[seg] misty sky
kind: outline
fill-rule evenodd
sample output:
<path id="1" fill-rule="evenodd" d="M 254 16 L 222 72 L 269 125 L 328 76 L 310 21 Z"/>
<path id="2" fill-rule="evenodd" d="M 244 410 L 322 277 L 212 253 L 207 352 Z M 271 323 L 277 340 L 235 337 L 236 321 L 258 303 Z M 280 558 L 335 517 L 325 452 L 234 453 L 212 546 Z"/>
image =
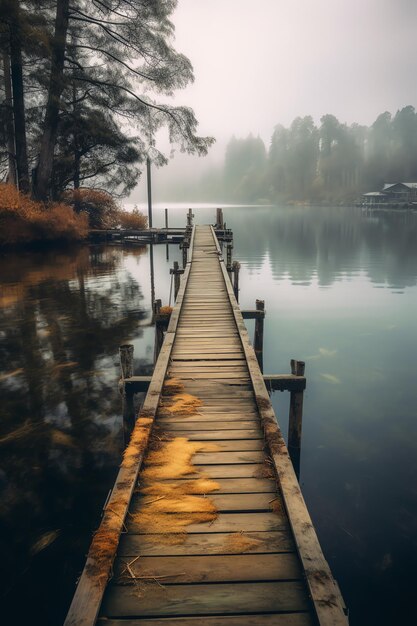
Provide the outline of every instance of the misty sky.
<path id="1" fill-rule="evenodd" d="M 176 33 L 176 48 L 187 55 L 193 64 L 196 78 L 194 85 L 178 93 L 177 100 L 193 106 L 201 123 L 201 132 L 222 136 L 232 134 L 245 135 L 251 131 L 269 140 L 275 123 L 289 124 L 296 116 L 310 114 L 318 121 L 324 113 L 333 113 L 344 122 L 372 123 L 378 114 L 386 110 L 394 111 L 407 104 L 415 104 L 417 99 L 417 0 L 197 0 L 180 0 L 174 18 Z"/>
<path id="2" fill-rule="evenodd" d="M 200 123 L 199 133 L 216 136 L 217 143 L 208 162 L 224 151 L 224 146 L 232 134 L 242 138 L 250 133 L 260 134 L 267 146 L 275 124 L 289 125 L 296 116 L 312 115 L 317 124 L 323 114 L 333 113 L 341 122 L 371 124 L 380 112 L 387 110 L 393 112 L 409 103 L 417 107 L 417 0 L 256 0 L 180 0 L 173 18 L 176 30 L 175 48 L 189 57 L 194 67 L 195 83 L 176 94 L 175 102 L 193 107 Z"/>

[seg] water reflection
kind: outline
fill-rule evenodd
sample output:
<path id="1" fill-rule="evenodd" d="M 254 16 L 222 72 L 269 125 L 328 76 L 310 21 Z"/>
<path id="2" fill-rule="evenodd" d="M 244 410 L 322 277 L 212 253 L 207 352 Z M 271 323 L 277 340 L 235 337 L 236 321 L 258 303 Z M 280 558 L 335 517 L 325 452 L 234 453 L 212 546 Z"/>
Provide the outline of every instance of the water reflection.
<path id="1" fill-rule="evenodd" d="M 417 618 L 414 598 L 417 579 L 414 566 L 417 559 L 416 530 L 417 492 L 415 488 L 417 469 L 417 395 L 414 364 L 417 341 L 415 314 L 417 307 L 417 214 L 409 213 L 368 216 L 357 210 L 340 208 L 296 208 L 287 210 L 270 208 L 255 213 L 247 209 L 226 215 L 235 233 L 235 256 L 242 262 L 241 289 L 241 306 L 251 308 L 256 297 L 266 300 L 265 345 L 264 363 L 266 373 L 288 372 L 290 358 L 305 359 L 307 382 L 304 407 L 301 478 L 304 493 L 324 550 L 351 610 L 351 626 L 389 626 L 415 622 Z M 287 426 L 288 398 L 283 394 L 274 394 L 273 404 L 285 432 Z"/>
<path id="2" fill-rule="evenodd" d="M 70 252 L 11 255 L 2 260 L 0 274 L 2 288 L 0 303 L 0 387 L 2 398 L 0 433 L 1 466 L 0 471 L 1 502 L 0 541 L 2 557 L 4 604 L 12 610 L 8 623 L 32 622 L 55 625 L 61 623 L 92 529 L 96 526 L 102 505 L 118 464 L 121 450 L 120 403 L 116 390 L 118 346 L 128 338 L 138 338 L 142 333 L 140 323 L 146 316 L 140 284 L 124 266 L 126 253 L 116 248 L 83 248 Z M 128 252 L 130 258 L 143 254 L 143 248 Z M 18 602 L 23 594 L 25 603 Z"/>
<path id="3" fill-rule="evenodd" d="M 408 213 L 369 216 L 354 208 L 266 208 L 236 207 L 224 210 L 227 222 L 234 232 L 234 258 L 242 262 L 240 299 L 242 308 L 253 308 L 256 297 L 266 301 L 264 368 L 267 373 L 287 372 L 291 358 L 306 360 L 307 390 L 305 395 L 301 471 L 303 491 L 326 554 L 351 609 L 351 626 L 387 625 L 415 622 L 417 492 L 414 486 L 417 469 L 417 394 L 414 371 L 415 367 L 417 288 L 417 215 Z M 0 390 L 2 397 L 0 429 L 0 488 L 1 492 L 0 537 L 3 599 L 2 612 L 5 623 L 55 625 L 62 623 L 94 529 L 117 470 L 121 451 L 120 404 L 117 392 L 117 354 L 119 343 L 135 343 L 136 367 L 151 368 L 154 330 L 148 326 L 151 315 L 151 283 L 148 253 L 141 248 L 83 247 L 72 251 L 9 255 L 0 260 Z M 163 246 L 154 246 L 155 296 L 167 304 L 171 284 Z M 274 394 L 273 404 L 285 432 L 288 412 L 288 394 Z M 213 223 L 216 210 L 194 209 L 197 223 Z M 170 211 L 170 225 L 183 226 L 187 209 Z M 164 225 L 163 209 L 154 213 L 156 226 Z M 174 245 L 170 249 L 171 262 L 180 259 L 180 254 Z"/>
<path id="4" fill-rule="evenodd" d="M 274 279 L 279 280 L 288 277 L 294 284 L 307 285 L 317 278 L 319 286 L 329 286 L 341 277 L 354 277 L 361 271 L 374 283 L 397 289 L 402 289 L 416 283 L 417 250 L 415 243 L 417 236 L 417 214 L 408 212 L 398 214 L 386 213 L 375 217 L 364 214 L 360 209 L 344 208 L 297 207 L 282 209 L 276 207 L 260 209 L 242 209 L 238 212 L 230 208 L 227 218 L 235 233 L 235 252 L 241 259 L 245 258 L 251 269 L 258 269 L 263 261 L 268 261 Z M 263 256 L 259 258 L 260 246 L 263 250 Z"/>

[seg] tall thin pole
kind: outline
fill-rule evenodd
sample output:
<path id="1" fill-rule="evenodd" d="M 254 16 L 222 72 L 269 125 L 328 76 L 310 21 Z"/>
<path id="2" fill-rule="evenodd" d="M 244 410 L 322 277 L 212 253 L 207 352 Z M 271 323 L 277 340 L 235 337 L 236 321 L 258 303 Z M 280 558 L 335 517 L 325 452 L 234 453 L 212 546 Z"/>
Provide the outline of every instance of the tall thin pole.
<path id="1" fill-rule="evenodd" d="M 151 178 L 151 161 L 149 157 L 147 157 L 147 184 L 148 206 L 148 214 L 149 228 L 152 228 L 153 225 L 152 220 L 152 201 Z"/>
<path id="2" fill-rule="evenodd" d="M 154 265 L 154 257 L 153 250 L 153 246 L 152 242 L 149 246 L 150 258 L 150 266 L 151 288 L 151 305 L 152 307 L 155 300 L 155 286 Z"/>

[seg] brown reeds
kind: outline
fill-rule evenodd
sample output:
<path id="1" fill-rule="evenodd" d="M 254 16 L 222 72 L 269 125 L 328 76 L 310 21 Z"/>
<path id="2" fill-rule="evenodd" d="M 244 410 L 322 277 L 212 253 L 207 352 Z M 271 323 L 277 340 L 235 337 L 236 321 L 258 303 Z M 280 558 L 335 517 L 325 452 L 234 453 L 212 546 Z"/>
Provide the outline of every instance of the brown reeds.
<path id="1" fill-rule="evenodd" d="M 203 403 L 200 399 L 190 394 L 182 392 L 184 393 L 178 393 L 174 395 L 167 401 L 161 402 L 161 408 L 160 415 L 167 416 L 183 416 L 185 417 L 195 415 L 197 411 L 197 409 L 201 407 Z"/>
<path id="2" fill-rule="evenodd" d="M 183 392 L 184 390 L 184 385 L 178 378 L 172 378 L 165 381 L 163 388 L 163 395 L 168 396 L 174 396 Z"/>
<path id="3" fill-rule="evenodd" d="M 194 454 L 204 449 L 207 449 L 207 444 L 199 442 L 193 442 L 184 437 L 177 437 L 170 441 L 164 442 L 158 449 L 150 451 L 146 459 L 144 469 L 141 474 L 141 479 L 149 481 L 154 480 L 177 479 L 187 475 L 197 473 L 197 470 L 191 461 Z"/>
<path id="4" fill-rule="evenodd" d="M 192 463 L 192 457 L 199 451 L 217 449 L 210 444 L 190 441 L 183 437 L 177 437 L 172 440 L 160 442 L 156 449 L 150 451 L 146 459 L 144 468 L 140 476 L 140 481 L 145 481 L 145 485 L 139 489 L 143 497 L 140 510 L 129 517 L 141 533 L 146 533 L 150 540 L 154 536 L 156 541 L 169 545 L 182 544 L 186 539 L 186 528 L 193 524 L 213 522 L 217 517 L 217 510 L 213 501 L 205 495 L 219 489 L 219 484 L 201 475 Z M 193 479 L 180 480 L 183 476 L 195 475 Z"/>
<path id="5" fill-rule="evenodd" d="M 232 533 L 227 536 L 224 543 L 226 552 L 228 553 L 241 554 L 258 548 L 262 541 L 245 534 L 244 532 L 238 532 L 236 533 Z"/>

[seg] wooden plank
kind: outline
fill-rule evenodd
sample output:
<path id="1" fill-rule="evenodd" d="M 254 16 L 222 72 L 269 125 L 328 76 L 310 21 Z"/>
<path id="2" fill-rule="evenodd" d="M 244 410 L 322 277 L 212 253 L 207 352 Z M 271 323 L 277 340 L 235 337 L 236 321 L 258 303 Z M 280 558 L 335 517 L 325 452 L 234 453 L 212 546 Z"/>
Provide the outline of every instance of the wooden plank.
<path id="1" fill-rule="evenodd" d="M 235 430 L 248 429 L 255 429 L 259 427 L 259 419 L 253 420 L 240 420 L 224 422 L 202 421 L 192 421 L 191 418 L 184 418 L 184 421 L 171 421 L 158 419 L 157 424 L 161 426 L 167 432 L 183 431 L 182 432 L 212 431 L 214 427 L 219 431 L 237 429 Z"/>
<path id="2" fill-rule="evenodd" d="M 217 441 L 213 444 L 218 452 L 226 453 L 231 452 L 254 451 L 263 451 L 265 444 L 263 438 L 254 439 L 238 440 L 237 439 L 222 441 Z M 204 444 L 204 440 L 194 439 L 194 441 L 200 441 Z"/>
<path id="3" fill-rule="evenodd" d="M 221 441 L 251 439 L 256 439 L 260 438 L 263 442 L 263 436 L 262 432 L 259 428 L 242 430 L 237 428 L 236 430 L 210 430 L 188 431 L 179 430 L 174 432 L 176 436 L 187 436 L 188 439 L 192 441 Z"/>
<path id="4" fill-rule="evenodd" d="M 261 511 L 266 512 L 271 511 L 274 504 L 279 503 L 279 496 L 275 494 L 271 496 L 271 493 L 260 493 L 248 494 L 244 493 L 236 494 L 218 494 L 218 492 L 211 492 L 209 497 L 216 507 L 217 511 L 220 513 L 236 512 L 249 513 Z M 146 503 L 155 500 L 155 496 L 145 496 L 136 494 L 131 501 L 130 513 L 138 513 Z M 175 512 L 175 505 L 173 506 L 169 499 L 161 503 L 164 507 L 164 512 L 168 513 Z"/>
<path id="5" fill-rule="evenodd" d="M 259 417 L 255 414 L 248 411 L 244 411 L 237 413 L 233 413 L 227 414 L 226 412 L 222 413 L 217 413 L 207 411 L 203 413 L 197 413 L 191 416 L 181 416 L 180 414 L 170 417 L 161 416 L 158 421 L 161 425 L 164 424 L 183 423 L 184 421 L 201 422 L 211 421 L 212 422 L 223 422 L 227 418 L 229 422 L 234 421 L 240 422 L 242 421 L 255 420 L 259 421 Z M 217 427 L 217 425 L 213 424 L 213 428 Z"/>
<path id="6" fill-rule="evenodd" d="M 262 512 L 250 513 L 221 513 L 215 521 L 207 523 L 190 524 L 187 528 L 187 533 L 215 533 L 226 532 L 230 533 L 239 532 L 266 532 L 270 531 L 283 530 L 288 528 L 288 523 L 286 517 L 283 513 Z M 137 534 L 155 534 L 150 532 L 142 533 L 139 517 L 138 520 L 127 519 L 127 531 Z"/>
<path id="7" fill-rule="evenodd" d="M 169 545 L 163 535 L 142 535 L 130 533 L 121 535 L 118 553 L 119 556 L 130 556 L 134 558 L 138 556 L 159 556 L 234 554 L 236 553 L 236 544 L 230 541 L 230 533 L 210 533 L 203 532 L 196 534 L 187 534 L 184 543 Z M 286 529 L 276 531 L 246 532 L 242 534 L 246 538 L 252 540 L 252 545 L 246 552 L 253 554 L 262 554 L 294 551 L 294 542 Z"/>
<path id="8" fill-rule="evenodd" d="M 173 359 L 172 364 L 176 369 L 180 370 L 184 369 L 197 368 L 199 369 L 206 368 L 210 371 L 213 368 L 232 368 L 241 369 L 245 371 L 248 371 L 245 360 L 243 358 L 239 360 L 207 360 L 201 359 L 200 362 L 178 362 Z"/>
<path id="9" fill-rule="evenodd" d="M 245 463 L 262 463 L 266 456 L 264 451 L 248 451 L 202 452 L 195 454 L 193 458 L 193 463 L 196 465 L 211 465 Z"/>
<path id="10" fill-rule="evenodd" d="M 112 585 L 106 593 L 103 604 L 102 614 L 109 617 L 133 616 L 190 615 L 206 615 L 224 613 L 264 612 L 283 611 L 306 611 L 309 607 L 309 602 L 304 588 L 304 584 L 299 582 L 263 582 L 257 583 L 174 585 L 163 587 L 156 584 L 147 586 L 145 593 L 140 596 L 133 594 L 130 587 Z"/>
<path id="11" fill-rule="evenodd" d="M 271 479 L 253 478 L 235 478 L 233 479 L 216 479 L 219 488 L 212 493 L 215 494 L 220 494 L 225 493 L 229 494 L 236 493 L 262 493 L 275 494 L 277 489 L 275 481 Z M 181 479 L 169 480 L 165 480 L 161 482 L 169 484 L 176 484 L 188 482 L 187 476 Z M 153 483 L 145 481 L 139 480 L 139 487 L 146 487 Z M 270 496 L 269 500 L 271 500 L 273 496 Z"/>
<path id="12" fill-rule="evenodd" d="M 153 619 L 126 619 L 122 620 L 106 618 L 97 622 L 98 626 L 314 626 L 315 623 L 307 613 L 285 613 L 283 614 L 240 615 L 223 615 L 218 617 L 210 616 L 189 617 Z"/>
<path id="13" fill-rule="evenodd" d="M 279 554 L 264 554 L 260 559 L 258 555 L 226 555 L 194 556 L 142 557 L 130 565 L 130 572 L 126 570 L 126 564 L 130 560 L 122 557 L 116 559 L 114 569 L 114 583 L 119 584 L 135 584 L 131 576 L 154 578 L 160 579 L 163 585 L 193 583 L 253 582 L 258 581 L 297 580 L 302 579 L 302 572 L 298 558 L 294 553 L 283 553 Z"/>

